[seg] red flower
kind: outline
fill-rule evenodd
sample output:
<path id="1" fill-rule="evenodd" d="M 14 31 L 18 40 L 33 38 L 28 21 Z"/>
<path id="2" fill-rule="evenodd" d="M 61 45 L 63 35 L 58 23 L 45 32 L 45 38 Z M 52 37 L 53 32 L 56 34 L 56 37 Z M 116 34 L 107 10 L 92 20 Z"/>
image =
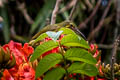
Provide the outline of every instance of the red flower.
<path id="1" fill-rule="evenodd" d="M 98 55 L 99 51 L 98 50 L 98 46 L 94 44 L 92 44 L 91 43 L 89 52 L 95 55 L 96 57 Z"/>
<path id="2" fill-rule="evenodd" d="M 107 79 L 101 78 L 96 79 L 99 80 L 105 80 Z"/>
<path id="3" fill-rule="evenodd" d="M 24 64 L 22 63 L 28 62 L 28 59 L 29 55 L 33 53 L 34 49 L 30 46 L 29 47 L 28 43 L 25 43 L 23 47 L 22 48 L 22 44 L 21 43 L 13 42 L 15 41 L 10 41 L 9 43 L 3 46 L 3 48 L 6 52 L 7 47 L 9 49 L 12 54 L 13 52 L 13 54 L 15 57 L 16 61 L 16 65 L 12 68 L 8 70 L 8 73 L 15 79 L 13 80 L 18 80 L 19 76 L 18 72 L 22 70 L 21 69 L 20 66 Z M 33 73 L 34 74 L 33 68 L 32 70 L 31 67 L 26 69 L 29 69 L 29 74 L 31 70 Z M 26 72 L 25 74 L 25 78 L 27 74 L 29 76 Z M 24 79 L 27 80 L 27 79 L 28 78 Z M 33 78 L 32 80 L 34 80 Z M 23 67 L 24 69 L 24 66 Z"/>
<path id="4" fill-rule="evenodd" d="M 19 80 L 34 80 L 35 78 L 35 72 L 33 68 L 27 63 L 23 63 L 25 64 L 21 64 L 19 67 L 18 73 L 19 75 Z"/>
<path id="5" fill-rule="evenodd" d="M 25 43 L 21 51 L 23 51 L 23 54 L 26 55 L 27 58 L 30 54 L 32 54 L 34 50 L 30 45 L 29 47 L 28 43 Z"/>
<path id="6" fill-rule="evenodd" d="M 52 40 L 52 39 L 47 37 L 47 38 L 44 39 L 45 43 L 46 42 L 50 40 Z"/>
<path id="7" fill-rule="evenodd" d="M 91 44 L 90 46 L 90 50 L 93 51 L 95 48 L 94 44 Z"/>
<path id="8" fill-rule="evenodd" d="M 94 80 L 94 77 L 90 77 L 90 80 Z"/>
<path id="9" fill-rule="evenodd" d="M 30 46 L 29 47 L 28 43 L 25 43 L 23 47 L 22 48 L 22 44 L 21 43 L 13 42 L 15 41 L 10 41 L 9 43 L 3 46 L 3 48 L 5 51 L 7 47 L 11 52 L 12 53 L 13 53 L 16 59 L 16 64 L 18 65 L 24 63 L 22 62 L 27 62 L 28 61 L 27 58 L 29 55 L 33 53 L 34 49 Z"/>
<path id="10" fill-rule="evenodd" d="M 44 53 L 42 56 L 43 57 L 49 54 L 53 53 L 57 53 L 59 51 L 59 47 L 57 47 L 53 49 Z"/>
<path id="11" fill-rule="evenodd" d="M 14 79 L 8 71 L 6 68 L 3 73 L 3 78 L 2 76 L 1 80 L 14 80 Z"/>
<path id="12" fill-rule="evenodd" d="M 20 51 L 21 47 L 22 49 L 22 44 L 11 41 L 9 43 L 3 46 L 3 49 L 6 50 L 6 48 L 10 48 L 8 49 L 12 52 L 10 53 L 13 53 L 16 59 L 16 64 L 18 65 L 23 63 L 23 56 L 24 56 Z"/>

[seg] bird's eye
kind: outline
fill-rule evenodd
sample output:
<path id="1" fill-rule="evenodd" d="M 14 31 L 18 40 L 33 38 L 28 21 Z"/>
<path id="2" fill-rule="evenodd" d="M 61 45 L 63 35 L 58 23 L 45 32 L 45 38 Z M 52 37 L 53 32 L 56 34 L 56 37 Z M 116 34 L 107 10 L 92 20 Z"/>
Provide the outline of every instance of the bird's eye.
<path id="1" fill-rule="evenodd" d="M 73 23 L 70 23 L 70 27 L 73 27 Z"/>

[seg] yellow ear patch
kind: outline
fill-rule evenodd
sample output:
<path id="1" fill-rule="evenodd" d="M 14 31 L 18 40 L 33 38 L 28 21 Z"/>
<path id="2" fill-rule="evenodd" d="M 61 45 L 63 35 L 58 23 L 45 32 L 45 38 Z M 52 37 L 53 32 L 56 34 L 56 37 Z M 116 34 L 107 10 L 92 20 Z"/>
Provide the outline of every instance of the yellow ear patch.
<path id="1" fill-rule="evenodd" d="M 74 23 L 70 23 L 65 26 L 65 27 L 70 28 L 68 27 L 74 26 Z"/>
<path id="2" fill-rule="evenodd" d="M 67 28 L 71 26 L 69 25 L 64 26 Z"/>

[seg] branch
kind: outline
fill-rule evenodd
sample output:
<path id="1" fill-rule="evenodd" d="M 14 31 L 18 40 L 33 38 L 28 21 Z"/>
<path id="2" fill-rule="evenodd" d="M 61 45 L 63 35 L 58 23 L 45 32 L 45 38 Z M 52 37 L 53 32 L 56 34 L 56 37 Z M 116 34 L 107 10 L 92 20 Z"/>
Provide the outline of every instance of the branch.
<path id="1" fill-rule="evenodd" d="M 11 21 L 11 29 L 10 27 L 11 36 L 16 36 L 15 28 L 14 23 L 15 25 L 15 19 L 13 15 L 13 14 L 10 15 Z"/>
<path id="2" fill-rule="evenodd" d="M 70 20 L 71 22 L 73 14 L 75 11 L 78 1 L 79 0 L 75 0 L 75 4 L 72 9 L 69 16 L 68 20 Z"/>
<path id="3" fill-rule="evenodd" d="M 19 10 L 20 12 L 21 10 L 21 12 L 24 16 L 24 17 L 29 24 L 33 24 L 34 22 L 31 18 L 27 12 L 27 9 L 25 7 L 25 3 L 19 3 L 17 0 L 17 6 Z"/>
<path id="4" fill-rule="evenodd" d="M 118 46 L 120 42 L 120 34 L 115 41 L 114 43 L 114 47 L 112 53 L 112 65 L 111 70 L 112 74 L 111 72 L 112 78 L 112 80 L 116 79 L 115 78 L 114 69 L 114 65 L 116 56 L 117 52 L 116 54 Z M 116 0 L 116 4 L 117 6 L 116 10 L 117 8 L 116 12 L 117 10 L 116 15 L 116 25 L 117 25 L 115 29 L 114 37 L 115 39 L 117 35 L 118 35 L 120 23 L 119 20 L 120 22 L 120 0 Z"/>
<path id="5" fill-rule="evenodd" d="M 95 2 L 95 0 L 91 0 L 91 3 L 94 4 Z"/>
<path id="6" fill-rule="evenodd" d="M 55 24 L 56 22 L 56 18 L 60 4 L 62 1 L 63 0 L 57 0 L 56 3 L 55 7 L 52 14 L 51 20 L 51 24 Z"/>
<path id="7" fill-rule="evenodd" d="M 115 58 L 117 50 L 120 40 L 120 34 L 115 41 L 114 44 L 114 46 L 112 52 L 112 63 L 111 70 L 112 74 L 111 72 L 112 76 L 112 80 L 116 79 L 115 78 L 114 73 L 114 68 Z"/>
<path id="8" fill-rule="evenodd" d="M 11 23 L 11 27 L 10 30 L 11 34 L 11 38 L 15 39 L 16 40 L 26 42 L 25 38 L 24 38 L 21 36 L 17 35 L 14 28 L 15 28 L 14 23 L 15 25 L 15 19 L 12 13 L 10 16 L 11 21 L 10 19 Z"/>
<path id="9" fill-rule="evenodd" d="M 8 0 L 0 0 L 0 8 L 5 6 L 6 3 L 8 3 Z"/>
<path id="10" fill-rule="evenodd" d="M 71 9 L 74 4 L 75 6 L 75 0 L 70 0 L 72 1 L 66 4 L 68 5 L 64 5 L 66 6 L 59 10 L 61 11 L 58 12 L 59 14 L 64 12 L 70 9 L 70 7 Z"/>
<path id="11" fill-rule="evenodd" d="M 3 20 L 3 19 L 0 15 L 0 22 L 4 21 Z"/>
<path id="12" fill-rule="evenodd" d="M 50 25 L 50 19 L 48 17 L 46 20 L 46 25 Z"/>
<path id="13" fill-rule="evenodd" d="M 85 0 L 85 2 L 90 10 L 94 9 L 93 8 L 93 6 L 90 2 L 90 0 Z"/>
<path id="14" fill-rule="evenodd" d="M 81 28 L 85 28 L 87 23 L 93 18 L 97 11 L 101 3 L 101 0 L 98 0 L 96 5 L 92 13 L 91 14 L 86 20 L 79 24 L 78 28 L 80 29 Z"/>
<path id="15" fill-rule="evenodd" d="M 0 0 L 0 7 L 3 7 L 3 2 L 4 1 Z"/>
<path id="16" fill-rule="evenodd" d="M 113 49 L 114 45 L 112 44 L 97 44 L 98 46 L 98 48 L 107 49 Z M 120 47 L 118 47 L 119 52 L 120 51 Z"/>
<path id="17" fill-rule="evenodd" d="M 91 40 L 94 36 L 94 34 L 98 32 L 102 27 L 104 20 L 104 19 L 106 16 L 109 10 L 110 6 L 112 2 L 112 0 L 109 0 L 108 5 L 104 11 L 103 15 L 102 16 L 100 21 L 95 29 L 90 33 L 89 32 L 88 40 Z"/>

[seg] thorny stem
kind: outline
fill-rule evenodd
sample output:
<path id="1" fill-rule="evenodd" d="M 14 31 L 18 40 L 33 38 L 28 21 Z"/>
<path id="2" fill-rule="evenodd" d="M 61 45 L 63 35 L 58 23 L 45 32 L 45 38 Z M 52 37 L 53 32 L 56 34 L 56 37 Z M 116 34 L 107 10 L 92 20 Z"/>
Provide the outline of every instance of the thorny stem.
<path id="1" fill-rule="evenodd" d="M 114 68 L 113 69 L 115 61 L 115 57 L 117 53 L 116 54 L 120 40 L 120 34 L 115 41 L 114 44 L 112 55 L 112 65 L 111 70 L 112 74 L 111 72 L 112 78 L 112 80 L 114 80 L 115 79 Z M 115 29 L 114 37 L 115 39 L 118 34 L 119 30 L 120 23 L 119 25 L 120 15 L 120 4 L 119 6 L 120 2 L 119 0 L 116 0 L 117 8 L 116 12 L 117 10 L 116 15 L 116 25 L 117 25 Z"/>
<path id="2" fill-rule="evenodd" d="M 63 57 L 65 67 L 64 68 L 66 72 L 66 78 L 67 76 L 66 80 L 69 80 L 69 74 L 66 68 L 67 64 L 66 60 L 64 56 L 65 51 L 64 50 L 60 42 L 59 43 L 60 52 Z"/>
<path id="3" fill-rule="evenodd" d="M 112 53 L 112 63 L 111 70 L 112 80 L 116 79 L 115 78 L 114 73 L 114 68 L 115 58 L 117 50 L 120 40 L 120 34 L 115 41 L 114 43 L 114 47 Z"/>

